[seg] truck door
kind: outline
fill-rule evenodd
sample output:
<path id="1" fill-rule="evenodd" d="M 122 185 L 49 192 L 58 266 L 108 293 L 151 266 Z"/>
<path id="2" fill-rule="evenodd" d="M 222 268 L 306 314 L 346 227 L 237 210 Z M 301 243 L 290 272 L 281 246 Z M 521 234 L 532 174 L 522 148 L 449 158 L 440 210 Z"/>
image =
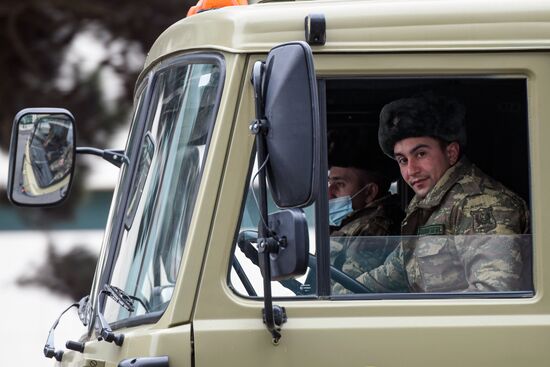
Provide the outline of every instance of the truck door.
<path id="1" fill-rule="evenodd" d="M 550 334 L 546 319 L 550 308 L 544 296 L 543 239 L 546 234 L 541 218 L 545 203 L 533 199 L 542 191 L 539 185 L 547 181 L 537 157 L 550 153 L 540 133 L 548 130 L 538 123 L 549 110 L 542 102 L 546 89 L 548 56 L 543 54 L 507 53 L 505 66 L 499 62 L 503 54 L 420 54 L 316 55 L 315 60 L 319 90 L 322 124 L 328 140 L 321 144 L 322 179 L 327 180 L 332 143 L 335 136 L 366 139 L 354 145 L 378 145 L 378 117 L 383 106 L 394 100 L 426 92 L 448 95 L 462 101 L 467 110 L 468 157 L 483 170 L 520 196 L 530 208 L 531 223 L 526 232 L 499 236 L 484 235 L 448 236 L 443 233 L 421 233 L 405 239 L 397 231 L 379 235 L 330 235 L 327 185 L 320 184 L 318 200 L 305 210 L 309 225 L 312 260 L 305 276 L 292 281 L 272 282 L 274 303 L 285 308 L 286 322 L 282 323 L 281 340 L 274 344 L 262 320 L 263 308 L 261 278 L 258 268 L 240 248 L 237 241 L 247 234 L 253 237 L 260 219 L 254 194 L 257 165 L 250 164 L 253 153 L 253 139 L 248 132 L 249 124 L 254 118 L 253 91 L 248 79 L 244 86 L 214 220 L 193 320 L 196 365 L 285 366 L 382 366 L 545 365 L 550 359 L 543 342 Z M 366 254 L 366 269 L 359 268 L 359 276 L 385 263 L 387 256 L 405 240 L 418 241 L 425 237 L 441 244 L 440 250 L 472 240 L 499 245 L 511 239 L 518 245 L 523 270 L 515 274 L 521 280 L 517 286 L 496 290 L 425 290 L 421 292 L 408 287 L 390 290 L 368 289 L 354 271 L 352 254 Z M 397 173 L 386 189 L 388 195 L 396 195 L 397 205 L 404 211 L 414 195 Z M 336 263 L 337 252 L 343 250 L 342 260 Z M 445 271 L 453 269 L 442 267 L 442 279 L 446 279 Z"/>

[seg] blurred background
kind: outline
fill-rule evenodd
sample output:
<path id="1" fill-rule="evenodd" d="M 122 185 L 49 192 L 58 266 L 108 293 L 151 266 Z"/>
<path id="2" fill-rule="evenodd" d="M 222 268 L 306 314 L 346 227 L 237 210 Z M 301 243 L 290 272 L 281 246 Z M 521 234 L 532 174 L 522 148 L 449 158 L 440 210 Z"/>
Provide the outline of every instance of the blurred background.
<path id="1" fill-rule="evenodd" d="M 77 146 L 124 149 L 135 81 L 142 67 L 146 53 L 160 33 L 171 24 L 184 17 L 195 1 L 183 0 L 94 0 L 2 0 L 0 4 L 0 24 L 4 30 L 0 34 L 0 194 L 0 245 L 4 253 L 0 258 L 0 343 L 9 354 L 3 357 L 5 365 L 32 366 L 52 366 L 54 361 L 45 358 L 42 353 L 49 329 L 62 311 L 72 303 L 89 293 L 109 209 L 112 192 L 118 176 L 118 169 L 99 157 L 79 156 L 74 186 L 69 199 L 65 204 L 51 209 L 19 208 L 9 204 L 5 193 L 8 173 L 8 152 L 13 118 L 18 111 L 27 107 L 62 107 L 70 110 L 75 117 L 77 126 Z M 80 324 L 75 312 L 63 317 L 55 334 L 56 348 L 63 348 L 67 339 L 77 340 L 85 330 Z"/>

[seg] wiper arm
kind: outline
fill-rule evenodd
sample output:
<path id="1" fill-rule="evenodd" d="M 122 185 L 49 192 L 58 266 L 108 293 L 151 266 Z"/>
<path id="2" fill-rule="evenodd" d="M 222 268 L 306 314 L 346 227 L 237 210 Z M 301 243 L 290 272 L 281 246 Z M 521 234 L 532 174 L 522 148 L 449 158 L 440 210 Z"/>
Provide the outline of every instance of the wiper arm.
<path id="1" fill-rule="evenodd" d="M 61 318 L 65 313 L 73 307 L 78 307 L 79 303 L 78 302 L 71 305 L 61 313 L 54 323 L 49 331 L 46 343 L 43 350 L 45 358 L 55 358 L 59 363 L 62 359 L 63 354 L 63 350 L 55 350 L 54 341 L 54 333 L 55 329 L 58 325 Z"/>
<path id="2" fill-rule="evenodd" d="M 109 324 L 105 319 L 101 311 L 97 310 L 97 316 L 101 327 L 100 334 L 100 338 L 97 340 L 104 340 L 107 342 L 114 342 L 118 346 L 122 346 L 124 339 L 124 334 L 120 334 L 116 335 L 112 330 Z"/>
<path id="3" fill-rule="evenodd" d="M 87 320 L 86 315 L 89 300 L 89 296 L 85 296 L 78 302 L 72 304 L 60 314 L 58 318 L 57 318 L 49 331 L 46 343 L 43 350 L 44 356 L 47 358 L 55 358 L 59 363 L 62 359 L 64 352 L 63 350 L 55 350 L 54 337 L 54 332 L 59 323 L 62 316 L 69 310 L 73 307 L 77 307 L 79 316 L 80 319 L 85 327 L 87 324 Z M 68 340 L 66 343 L 66 348 L 83 353 L 84 351 L 85 343 Z"/>
<path id="4" fill-rule="evenodd" d="M 107 284 L 105 284 L 101 294 L 106 295 L 113 299 L 118 304 L 130 312 L 136 311 L 133 305 L 134 301 L 138 301 L 145 309 L 148 313 L 149 309 L 145 303 L 140 298 L 129 295 L 124 291 L 118 287 Z M 102 339 L 108 342 L 113 342 L 118 346 L 122 346 L 124 339 L 124 334 L 115 334 L 106 320 L 102 312 L 98 308 L 97 315 L 101 328 L 100 333 L 101 339 Z"/>

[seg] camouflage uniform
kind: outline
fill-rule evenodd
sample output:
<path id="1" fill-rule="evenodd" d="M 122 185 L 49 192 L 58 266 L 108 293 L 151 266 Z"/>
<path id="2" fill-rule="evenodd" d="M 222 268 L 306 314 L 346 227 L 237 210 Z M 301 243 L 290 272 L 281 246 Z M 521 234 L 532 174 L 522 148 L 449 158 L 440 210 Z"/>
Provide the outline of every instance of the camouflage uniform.
<path id="1" fill-rule="evenodd" d="M 395 195 L 388 195 L 370 203 L 363 208 L 353 212 L 344 219 L 340 227 L 332 228 L 330 248 L 331 264 L 351 276 L 356 277 L 367 271 L 374 269 L 383 263 L 386 258 L 396 248 L 388 243 L 376 243 L 370 245 L 362 236 L 384 236 L 395 235 L 399 233 L 399 226 L 404 215 L 399 206 Z"/>
<path id="2" fill-rule="evenodd" d="M 522 199 L 499 183 L 486 175 L 464 158 L 446 172 L 430 192 L 422 199 L 415 196 L 409 205 L 401 230 L 403 236 L 416 236 L 408 238 L 404 237 L 398 247 L 388 257 L 383 265 L 358 277 L 358 281 L 374 292 L 514 291 L 522 289 L 523 252 L 529 244 L 522 235 L 529 231 L 528 219 L 529 215 L 526 204 Z"/>

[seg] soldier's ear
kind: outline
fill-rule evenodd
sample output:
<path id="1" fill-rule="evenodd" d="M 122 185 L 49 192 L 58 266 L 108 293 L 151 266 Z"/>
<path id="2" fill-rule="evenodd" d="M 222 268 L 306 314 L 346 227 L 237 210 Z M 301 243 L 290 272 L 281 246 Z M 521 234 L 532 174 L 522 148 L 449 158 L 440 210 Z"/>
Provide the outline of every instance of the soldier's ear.
<path id="1" fill-rule="evenodd" d="M 446 146 L 445 151 L 447 158 L 451 166 L 453 166 L 458 161 L 460 154 L 460 147 L 459 143 L 455 141 L 450 143 Z"/>
<path id="2" fill-rule="evenodd" d="M 378 195 L 379 191 L 379 185 L 373 182 L 368 184 L 366 189 L 367 193 L 365 201 L 367 202 L 364 204 L 368 204 L 376 199 Z"/>

